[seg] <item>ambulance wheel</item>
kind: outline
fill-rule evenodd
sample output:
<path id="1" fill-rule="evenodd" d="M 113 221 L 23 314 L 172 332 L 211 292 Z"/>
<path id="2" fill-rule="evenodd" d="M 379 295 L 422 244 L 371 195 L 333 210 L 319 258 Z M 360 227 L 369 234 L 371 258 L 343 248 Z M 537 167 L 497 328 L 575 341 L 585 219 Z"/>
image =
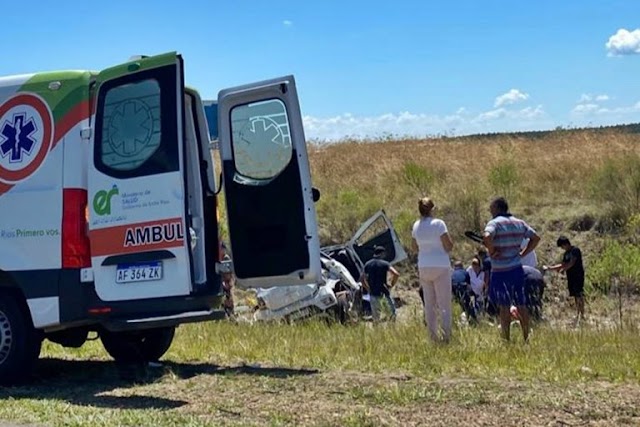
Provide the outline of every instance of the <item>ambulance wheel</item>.
<path id="1" fill-rule="evenodd" d="M 20 307 L 17 299 L 11 295 L 0 291 L 0 383 L 5 385 L 15 383 L 29 377 L 40 353 L 42 341 L 38 332 L 34 329 L 29 315 Z"/>
<path id="2" fill-rule="evenodd" d="M 111 357 L 118 362 L 142 362 L 155 361 L 161 358 L 170 347 L 174 337 L 175 331 L 175 327 L 168 327 L 131 332 L 115 332 L 103 331 L 100 336 L 104 348 Z"/>

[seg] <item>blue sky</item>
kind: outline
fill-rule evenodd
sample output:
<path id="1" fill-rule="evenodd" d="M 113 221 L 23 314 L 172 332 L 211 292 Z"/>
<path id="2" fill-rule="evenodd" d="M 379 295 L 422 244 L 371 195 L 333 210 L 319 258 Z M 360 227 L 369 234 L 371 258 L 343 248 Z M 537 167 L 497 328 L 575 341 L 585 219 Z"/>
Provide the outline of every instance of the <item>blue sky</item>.
<path id="1" fill-rule="evenodd" d="M 203 97 L 213 99 L 222 88 L 291 73 L 296 76 L 308 138 L 331 139 L 350 136 L 459 134 L 637 122 L 640 118 L 640 2 L 636 0 L 527 1 L 469 0 L 429 1 L 247 1 L 195 1 L 167 2 L 140 0 L 100 2 L 99 8 L 88 1 L 69 0 L 54 2 L 25 3 L 4 14 L 0 34 L 4 53 L 0 66 L 0 76 L 56 69 L 101 69 L 125 61 L 130 55 L 179 51 L 184 55 L 187 83 L 200 89 Z"/>

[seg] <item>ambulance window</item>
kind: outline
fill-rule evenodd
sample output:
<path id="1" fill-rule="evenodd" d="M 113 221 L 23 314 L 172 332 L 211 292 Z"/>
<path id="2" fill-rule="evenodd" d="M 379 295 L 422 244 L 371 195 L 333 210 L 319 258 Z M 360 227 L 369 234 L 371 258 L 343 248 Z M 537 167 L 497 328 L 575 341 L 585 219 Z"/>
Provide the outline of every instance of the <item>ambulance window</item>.
<path id="1" fill-rule="evenodd" d="M 96 114 L 96 127 L 94 161 L 97 168 L 108 175 L 120 178 L 136 177 L 178 170 L 178 152 L 175 67 L 162 67 L 107 81 L 102 84 L 98 97 L 98 108 Z"/>
<path id="2" fill-rule="evenodd" d="M 287 114 L 285 104 L 277 99 L 273 99 L 239 106 L 232 109 L 231 117 L 232 142 L 234 153 L 235 167 L 238 173 L 252 179 L 268 179 L 277 175 L 289 164 L 293 152 Z"/>
<path id="3" fill-rule="evenodd" d="M 103 114 L 104 124 L 101 143 L 102 147 L 102 161 L 106 166 L 118 170 L 131 170 L 139 167 L 156 152 L 160 145 L 161 138 L 160 119 L 161 114 L 160 97 L 160 86 L 156 80 L 146 80 L 141 82 L 124 85 L 112 89 L 106 93 Z"/>

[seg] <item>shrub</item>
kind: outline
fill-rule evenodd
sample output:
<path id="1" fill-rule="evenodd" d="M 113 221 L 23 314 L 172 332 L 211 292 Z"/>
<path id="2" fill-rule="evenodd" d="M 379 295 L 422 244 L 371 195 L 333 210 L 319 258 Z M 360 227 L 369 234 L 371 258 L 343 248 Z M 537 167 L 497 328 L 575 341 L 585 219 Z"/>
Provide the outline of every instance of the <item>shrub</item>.
<path id="1" fill-rule="evenodd" d="M 406 184 L 416 190 L 422 195 L 429 194 L 432 190 L 433 185 L 435 181 L 435 177 L 434 174 L 422 166 L 412 162 L 409 162 L 404 165 L 402 173 L 403 173 L 403 178 Z"/>
<path id="2" fill-rule="evenodd" d="M 587 271 L 587 276 L 591 285 L 594 290 L 607 294 L 612 290 L 612 285 L 624 287 L 628 288 L 634 292 L 640 290 L 639 284 L 640 282 L 640 247 L 632 244 L 611 241 L 605 247 L 601 254 L 590 265 Z"/>
<path id="3" fill-rule="evenodd" d="M 453 225 L 457 226 L 461 232 L 468 230 L 478 231 L 483 229 L 482 216 L 482 211 L 485 207 L 486 201 L 485 195 L 477 185 L 467 184 L 455 193 L 451 207 L 456 220 L 451 221 Z"/>
<path id="4" fill-rule="evenodd" d="M 382 201 L 373 195 L 352 190 L 344 190 L 333 194 L 329 194 L 321 200 L 317 207 L 318 218 L 324 230 L 324 238 L 321 244 L 338 244 L 343 243 L 350 239 L 364 221 L 366 220 L 378 210 L 384 207 Z"/>
<path id="5" fill-rule="evenodd" d="M 488 180 L 494 192 L 503 196 L 511 201 L 515 194 L 514 190 L 519 181 L 519 178 L 517 166 L 513 160 L 509 159 L 504 159 L 490 169 L 489 172 Z"/>
<path id="6" fill-rule="evenodd" d="M 608 228 L 618 229 L 624 226 L 632 215 L 640 212 L 640 157 L 637 153 L 628 155 L 608 158 L 594 173 L 591 179 L 590 186 L 593 197 L 607 206 L 607 212 L 602 221 L 613 226 Z"/>

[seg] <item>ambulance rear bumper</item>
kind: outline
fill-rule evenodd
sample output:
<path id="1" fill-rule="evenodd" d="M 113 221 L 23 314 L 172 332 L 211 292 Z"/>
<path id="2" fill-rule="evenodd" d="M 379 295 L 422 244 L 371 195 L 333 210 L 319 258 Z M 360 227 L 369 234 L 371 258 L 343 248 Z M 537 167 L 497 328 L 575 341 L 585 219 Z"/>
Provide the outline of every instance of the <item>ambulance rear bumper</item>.
<path id="1" fill-rule="evenodd" d="M 220 320 L 224 319 L 225 315 L 224 310 L 206 310 L 202 311 L 197 311 L 180 313 L 172 315 L 158 316 L 127 319 L 111 319 L 101 322 L 102 327 L 110 331 L 115 332 L 146 329 L 176 326 L 180 324 Z"/>

